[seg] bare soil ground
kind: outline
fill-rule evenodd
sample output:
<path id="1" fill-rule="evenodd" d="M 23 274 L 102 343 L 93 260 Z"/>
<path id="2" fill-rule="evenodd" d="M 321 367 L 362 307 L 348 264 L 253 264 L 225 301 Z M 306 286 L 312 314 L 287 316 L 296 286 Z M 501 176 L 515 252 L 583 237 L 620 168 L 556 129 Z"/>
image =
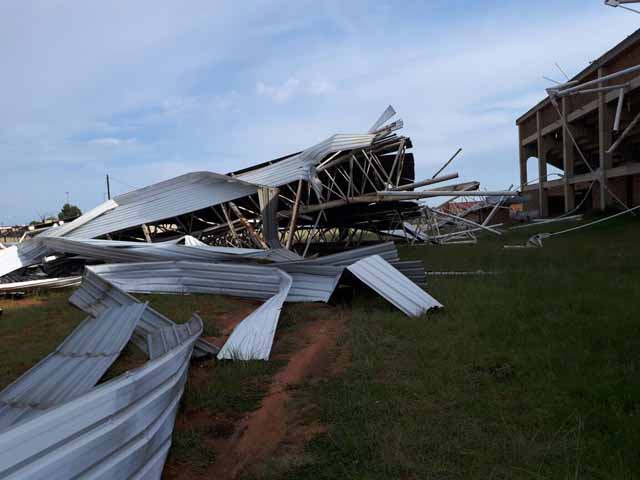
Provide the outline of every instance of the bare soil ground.
<path id="1" fill-rule="evenodd" d="M 211 414 L 205 409 L 197 409 L 178 416 L 176 430 L 185 430 L 205 427 L 206 434 L 203 439 L 215 459 L 204 471 L 168 463 L 165 469 L 164 478 L 173 479 L 212 478 L 221 479 L 235 479 L 247 474 L 260 476 L 261 470 L 275 458 L 283 459 L 287 462 L 297 462 L 304 458 L 304 444 L 314 436 L 325 431 L 324 427 L 317 422 L 309 421 L 309 410 L 313 410 L 313 405 L 301 405 L 291 402 L 290 391 L 307 382 L 313 382 L 328 375 L 333 375 L 341 370 L 348 358 L 338 341 L 345 330 L 347 317 L 342 310 L 326 306 L 312 306 L 319 313 L 317 317 L 283 329 L 277 335 L 273 361 L 282 362 L 284 366 L 273 376 L 257 409 L 240 415 L 233 412 L 225 414 Z M 195 365 L 191 368 L 189 381 L 195 389 L 197 384 L 210 380 L 205 368 L 199 368 Z M 232 317 L 228 316 L 219 320 L 227 326 L 218 325 L 221 330 L 230 332 L 235 325 Z"/>

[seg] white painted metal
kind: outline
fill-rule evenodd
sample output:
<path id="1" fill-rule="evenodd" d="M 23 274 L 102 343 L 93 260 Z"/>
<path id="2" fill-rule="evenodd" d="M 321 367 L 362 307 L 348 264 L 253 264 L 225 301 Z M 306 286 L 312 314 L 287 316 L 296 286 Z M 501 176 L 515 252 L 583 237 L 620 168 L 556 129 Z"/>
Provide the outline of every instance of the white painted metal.
<path id="1" fill-rule="evenodd" d="M 86 318 L 56 350 L 24 374 L 0 393 L 0 431 L 18 422 L 37 417 L 51 408 L 63 404 L 88 392 L 98 381 L 119 355 L 131 335 L 147 304 L 133 304 L 128 306 L 114 307 L 104 310 L 100 316 Z"/>
<path id="2" fill-rule="evenodd" d="M 71 229 L 65 236 L 76 238 L 92 238 L 125 229 L 173 217 L 256 193 L 258 187 L 225 175 L 208 172 L 193 172 L 115 197 L 116 207 L 107 211 L 85 223 L 77 226 L 75 224 L 79 219 L 64 227 Z"/>
<path id="3" fill-rule="evenodd" d="M 371 134 L 375 132 L 394 116 L 397 114 L 393 106 L 389 105 L 367 132 Z"/>
<path id="4" fill-rule="evenodd" d="M 202 322 L 196 317 L 191 322 L 192 335 L 172 349 L 138 369 L 133 370 L 101 385 L 72 401 L 51 409 L 37 418 L 22 423 L 0 433 L 0 479 L 21 479 L 64 480 L 81 477 L 91 479 L 142 478 L 159 479 L 171 441 L 171 435 L 178 404 L 182 394 L 194 343 L 202 331 Z"/>
<path id="5" fill-rule="evenodd" d="M 0 250 L 0 277 L 20 269 L 26 267 L 39 263 L 43 257 L 49 253 L 48 249 L 40 244 L 37 240 L 28 240 L 17 245 L 11 246 L 5 249 Z"/>
<path id="6" fill-rule="evenodd" d="M 73 277 L 55 278 L 48 278 L 35 280 L 6 283 L 0 283 L 0 292 L 9 292 L 31 290 L 42 288 L 47 288 L 51 289 L 58 288 L 63 288 L 80 285 L 82 277 L 78 276 Z"/>
<path id="7" fill-rule="evenodd" d="M 375 138 L 375 134 L 336 134 L 326 140 L 295 155 L 266 166 L 242 173 L 234 177 L 249 183 L 277 187 L 291 183 L 301 179 L 312 182 L 316 178 L 315 167 L 327 156 L 340 151 L 359 149 L 369 147 Z"/>
<path id="8" fill-rule="evenodd" d="M 379 256 L 374 255 L 357 262 L 346 268 L 360 280 L 371 288 L 392 304 L 409 316 L 419 316 L 435 308 L 443 308 L 441 304 L 427 293 L 412 282 L 391 265 Z"/>
<path id="9" fill-rule="evenodd" d="M 69 299 L 71 303 L 89 315 L 98 316 L 107 308 L 114 306 L 128 305 L 140 302 L 135 298 L 109 282 L 93 271 L 96 267 L 86 267 L 81 285 L 72 295 Z M 135 329 L 132 340 L 138 347 L 149 354 L 146 340 L 147 336 L 165 328 L 173 328 L 175 323 L 149 306 L 144 312 Z M 216 354 L 219 349 L 202 339 L 197 339 L 194 355 L 199 356 Z"/>
<path id="10" fill-rule="evenodd" d="M 58 238 L 43 238 L 39 240 L 52 251 L 59 253 L 66 253 L 79 255 L 84 257 L 119 263 L 176 260 L 211 261 L 239 261 L 241 257 L 257 259 L 262 258 L 267 258 L 269 254 L 267 250 L 221 247 L 202 245 L 180 245 L 173 243 L 152 243 L 86 239 Z"/>
<path id="11" fill-rule="evenodd" d="M 124 291 L 132 293 L 215 294 L 266 300 L 279 292 L 281 281 L 279 269 L 265 265 L 225 264 L 178 261 L 170 262 L 115 264 L 94 266 L 90 269 L 104 280 Z M 334 291 L 342 271 L 341 269 L 310 266 L 296 269 L 281 267 L 293 276 L 293 284 L 286 301 L 293 302 L 317 301 L 326 302 Z"/>
<path id="12" fill-rule="evenodd" d="M 115 209 L 119 205 L 113 200 L 111 199 L 99 205 L 82 215 L 78 218 L 71 222 L 55 228 L 51 228 L 42 234 L 43 237 L 59 237 L 68 236 L 73 237 L 73 231 L 109 211 Z"/>
<path id="13" fill-rule="evenodd" d="M 269 358 L 281 310 L 285 300 L 286 300 L 293 282 L 292 277 L 283 272 L 277 272 L 280 279 L 280 291 L 236 326 L 229 338 L 218 354 L 217 359 L 242 360 L 268 360 Z"/>

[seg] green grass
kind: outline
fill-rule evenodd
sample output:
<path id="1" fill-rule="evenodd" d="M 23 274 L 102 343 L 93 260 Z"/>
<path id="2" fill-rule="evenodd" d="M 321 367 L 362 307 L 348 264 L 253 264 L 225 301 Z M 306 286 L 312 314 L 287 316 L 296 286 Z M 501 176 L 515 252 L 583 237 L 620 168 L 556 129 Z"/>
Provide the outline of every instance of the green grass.
<path id="1" fill-rule="evenodd" d="M 288 472 L 287 478 L 419 479 L 506 478 L 542 479 L 609 478 L 630 479 L 640 475 L 640 320 L 635 304 L 640 297 L 640 252 L 637 248 L 640 221 L 634 219 L 596 226 L 588 230 L 547 240 L 543 249 L 503 250 L 504 239 L 483 238 L 477 246 L 402 248 L 402 258 L 423 259 L 432 270 L 488 270 L 500 272 L 498 276 L 431 278 L 428 291 L 445 304 L 445 310 L 415 319 L 407 318 L 360 294 L 354 306 L 349 340 L 353 353 L 352 364 L 345 375 L 298 391 L 299 401 L 318 402 L 321 420 L 330 430 L 306 446 L 312 462 Z M 507 243 L 523 243 L 535 228 L 509 235 Z"/>
<path id="2" fill-rule="evenodd" d="M 640 322 L 635 304 L 640 297 L 640 220 L 628 218 L 548 240 L 542 249 L 504 250 L 503 243 L 524 243 L 534 232 L 560 230 L 576 223 L 521 230 L 504 238 L 483 237 L 477 245 L 400 247 L 402 259 L 422 259 L 431 270 L 481 270 L 497 272 L 495 276 L 429 277 L 428 291 L 445 305 L 444 310 L 415 319 L 407 318 L 372 293 L 356 292 L 349 328 L 343 339 L 352 351 L 351 363 L 342 375 L 292 389 L 292 407 L 308 406 L 309 423 L 320 420 L 329 430 L 309 443 L 299 458 L 270 458 L 260 478 L 445 479 L 485 478 L 504 479 L 624 479 L 640 477 L 640 373 Z M 193 362 L 174 433 L 168 467 L 195 477 L 216 459 L 210 444 L 231 433 L 234 420 L 257 407 L 291 346 L 286 340 L 298 327 L 328 312 L 310 305 L 287 305 L 283 313 L 271 362 Z M 4 313 L 0 320 L 0 389 L 53 350 L 85 316 L 68 304 L 69 290 L 18 301 L 0 300 Z M 215 317 L 251 307 L 246 302 L 213 296 L 184 296 L 157 295 L 140 297 L 177 322 L 187 321 L 193 311 L 201 312 L 207 337 L 219 334 Z M 113 376 L 146 360 L 130 346 L 108 373 Z"/>
<path id="3" fill-rule="evenodd" d="M 29 297 L 18 300 L 13 300 L 0 297 L 0 308 L 4 309 L 0 321 L 0 390 L 12 382 L 47 355 L 70 334 L 73 329 L 84 319 L 85 315 L 78 310 L 70 307 L 67 300 L 71 293 L 71 289 L 64 289 L 41 294 L 37 297 Z"/>

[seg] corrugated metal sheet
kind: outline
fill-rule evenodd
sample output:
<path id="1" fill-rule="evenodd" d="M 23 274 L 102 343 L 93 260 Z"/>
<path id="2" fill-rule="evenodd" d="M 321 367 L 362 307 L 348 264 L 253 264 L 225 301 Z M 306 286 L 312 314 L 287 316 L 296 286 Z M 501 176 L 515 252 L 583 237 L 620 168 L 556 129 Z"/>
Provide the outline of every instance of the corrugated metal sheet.
<path id="1" fill-rule="evenodd" d="M 115 209 L 118 205 L 114 200 L 110 199 L 85 213 L 70 223 L 65 223 L 64 225 L 48 229 L 47 231 L 40 235 L 40 237 L 64 237 L 62 236 L 74 237 L 73 232 L 77 229 L 108 211 Z"/>
<path id="2" fill-rule="evenodd" d="M 97 316 L 101 314 L 103 310 L 110 307 L 135 304 L 140 303 L 137 299 L 107 281 L 92 270 L 98 267 L 86 267 L 80 287 L 76 289 L 69 299 L 71 303 L 89 315 Z M 144 312 L 135 329 L 132 339 L 138 347 L 149 354 L 146 336 L 166 328 L 172 329 L 176 324 L 171 320 L 149 306 Z M 194 355 L 198 356 L 218 354 L 219 348 L 199 338 L 196 343 Z"/>
<path id="3" fill-rule="evenodd" d="M 205 261 L 241 261 L 241 256 L 251 259 L 268 258 L 269 252 L 265 250 L 222 247 L 203 245 L 180 245 L 173 243 L 150 243 L 103 240 L 56 238 L 44 238 L 40 240 L 52 251 L 79 255 L 85 257 L 109 262 L 128 263 L 151 261 L 182 260 Z"/>
<path id="4" fill-rule="evenodd" d="M 371 146 L 376 134 L 336 134 L 326 140 L 305 150 L 298 154 L 264 167 L 242 173 L 234 177 L 250 183 L 274 187 L 278 187 L 301 179 L 309 181 L 315 178 L 315 166 L 329 155 L 337 152 L 365 148 Z"/>
<path id="5" fill-rule="evenodd" d="M 202 322 L 200 317 L 194 313 L 191 321 L 186 323 L 177 325 L 175 324 L 170 327 L 160 329 L 146 337 L 148 355 L 151 360 L 158 358 L 183 343 L 188 341 L 190 337 L 197 334 L 199 326 Z"/>
<path id="6" fill-rule="evenodd" d="M 35 419 L 24 422 L 0 433 L 0 477 L 10 479 L 66 480 L 70 478 L 103 478 L 107 479 L 134 478 L 159 479 L 169 449 L 177 407 L 182 394 L 194 343 L 202 331 L 202 322 L 194 317 L 189 328 L 194 333 L 175 347 L 142 367 L 131 371 L 99 386 L 76 399 L 54 408 Z"/>
<path id="7" fill-rule="evenodd" d="M 425 268 L 421 261 L 400 261 L 397 249 L 393 242 L 382 243 L 350 250 L 313 259 L 297 261 L 285 263 L 278 263 L 277 266 L 287 271 L 291 271 L 284 266 L 296 264 L 308 266 L 317 265 L 348 266 L 364 258 L 374 255 L 379 255 L 415 283 L 421 286 L 425 284 L 426 278 Z"/>
<path id="8" fill-rule="evenodd" d="M 48 278 L 35 280 L 6 283 L 0 283 L 0 292 L 8 292 L 30 290 L 42 288 L 62 288 L 80 285 L 82 277 L 78 276 L 73 277 L 57 278 Z"/>
<path id="9" fill-rule="evenodd" d="M 270 266 L 223 263 L 219 264 L 181 261 L 171 262 L 117 264 L 94 266 L 91 270 L 113 285 L 127 292 L 138 293 L 170 293 L 177 294 L 192 293 L 215 294 L 266 300 L 277 294 L 280 290 L 281 279 L 279 270 Z M 313 266 L 287 265 L 282 268 L 293 277 L 293 284 L 286 299 L 290 302 L 318 301 L 326 303 L 334 290 L 343 269 L 323 266 Z"/>
<path id="10" fill-rule="evenodd" d="M 396 110 L 390 104 L 371 127 L 368 132 L 371 134 L 377 131 L 381 127 L 396 114 Z"/>
<path id="11" fill-rule="evenodd" d="M 72 332 L 56 350 L 24 374 L 0 393 L 0 431 L 18 422 L 34 418 L 44 413 L 51 408 L 65 403 L 90 391 L 119 355 L 131 336 L 135 326 L 144 311 L 146 304 L 133 304 L 128 306 L 114 307 L 105 310 L 96 318 L 88 317 Z"/>
<path id="12" fill-rule="evenodd" d="M 409 316 L 419 316 L 434 308 L 442 308 L 440 303 L 412 282 L 391 265 L 378 255 L 374 255 L 359 261 L 347 267 L 357 278 L 370 287 L 388 301 Z"/>
<path id="13" fill-rule="evenodd" d="M 343 266 L 348 266 L 364 258 L 374 255 L 379 255 L 387 261 L 392 262 L 398 261 L 399 257 L 397 249 L 393 242 L 386 242 L 365 247 L 348 250 L 334 254 L 328 255 L 313 259 L 303 261 L 304 264 Z"/>
<path id="14" fill-rule="evenodd" d="M 93 238 L 143 224 L 173 217 L 256 193 L 258 187 L 235 179 L 228 176 L 209 172 L 193 172 L 137 190 L 119 196 L 114 199 L 118 206 L 79 226 L 73 225 L 81 218 L 62 227 L 71 229 L 64 236 L 72 238 Z"/>
<path id="15" fill-rule="evenodd" d="M 0 250 L 0 277 L 20 269 L 26 267 L 40 263 L 42 258 L 49 253 L 48 249 L 37 241 L 32 239 L 10 247 Z"/>
<path id="16" fill-rule="evenodd" d="M 293 282 L 292 277 L 283 272 L 277 272 L 280 279 L 280 291 L 242 321 L 235 328 L 223 347 L 218 354 L 217 359 L 244 360 L 268 360 L 269 358 L 282 306 L 288 295 Z"/>

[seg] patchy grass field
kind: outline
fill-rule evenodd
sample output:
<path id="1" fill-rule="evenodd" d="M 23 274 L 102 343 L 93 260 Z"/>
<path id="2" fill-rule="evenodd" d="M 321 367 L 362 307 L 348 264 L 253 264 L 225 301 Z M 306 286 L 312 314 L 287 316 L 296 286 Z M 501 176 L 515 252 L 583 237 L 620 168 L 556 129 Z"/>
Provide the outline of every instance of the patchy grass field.
<path id="1" fill-rule="evenodd" d="M 524 229 L 500 239 L 485 237 L 475 246 L 401 247 L 404 259 L 422 259 L 431 270 L 480 270 L 497 272 L 493 276 L 429 277 L 428 291 L 445 305 L 445 310 L 410 320 L 373 295 L 359 291 L 349 309 L 304 305 L 286 305 L 276 340 L 273 362 L 225 363 L 197 362 L 192 366 L 174 437 L 174 442 L 165 473 L 168 478 L 206 478 L 234 437 L 242 435 L 235 428 L 272 393 L 274 380 L 301 348 L 294 339 L 312 323 L 349 312 L 347 328 L 339 334 L 339 343 L 351 353 L 341 369 L 287 389 L 287 408 L 296 411 L 296 423 L 307 424 L 313 432 L 292 455 L 289 437 L 272 452 L 262 468 L 243 473 L 248 478 L 458 479 L 469 478 L 626 479 L 640 477 L 640 322 L 635 304 L 640 298 L 640 219 L 623 219 L 545 241 L 544 249 L 503 250 L 503 243 L 524 243 L 533 232 L 559 230 L 573 224 Z M 17 301 L 0 300 L 5 311 L 0 320 L 0 389 L 52 350 L 84 316 L 67 303 L 68 291 Z M 211 296 L 149 296 L 152 305 L 177 321 L 187 321 L 192 311 L 199 311 L 206 323 L 205 337 L 220 340 L 234 322 L 256 307 L 256 303 Z M 114 375 L 145 360 L 130 347 L 107 375 Z"/>
<path id="2" fill-rule="evenodd" d="M 423 247 L 402 249 L 403 258 L 422 259 L 433 270 L 491 270 L 499 275 L 478 277 L 431 277 L 428 289 L 447 308 L 424 318 L 410 319 L 361 298 L 353 310 L 349 341 L 353 352 L 351 366 L 344 376 L 331 379 L 302 393 L 319 401 L 321 419 L 329 431 L 306 446 L 312 462 L 288 474 L 287 478 L 422 479 L 492 478 L 555 479 L 627 479 L 640 477 L 640 321 L 636 304 L 640 297 L 640 221 L 632 218 L 547 240 L 543 249 L 503 250 L 504 239 L 484 238 L 477 246 Z M 507 243 L 524 243 L 534 227 L 509 235 Z"/>

